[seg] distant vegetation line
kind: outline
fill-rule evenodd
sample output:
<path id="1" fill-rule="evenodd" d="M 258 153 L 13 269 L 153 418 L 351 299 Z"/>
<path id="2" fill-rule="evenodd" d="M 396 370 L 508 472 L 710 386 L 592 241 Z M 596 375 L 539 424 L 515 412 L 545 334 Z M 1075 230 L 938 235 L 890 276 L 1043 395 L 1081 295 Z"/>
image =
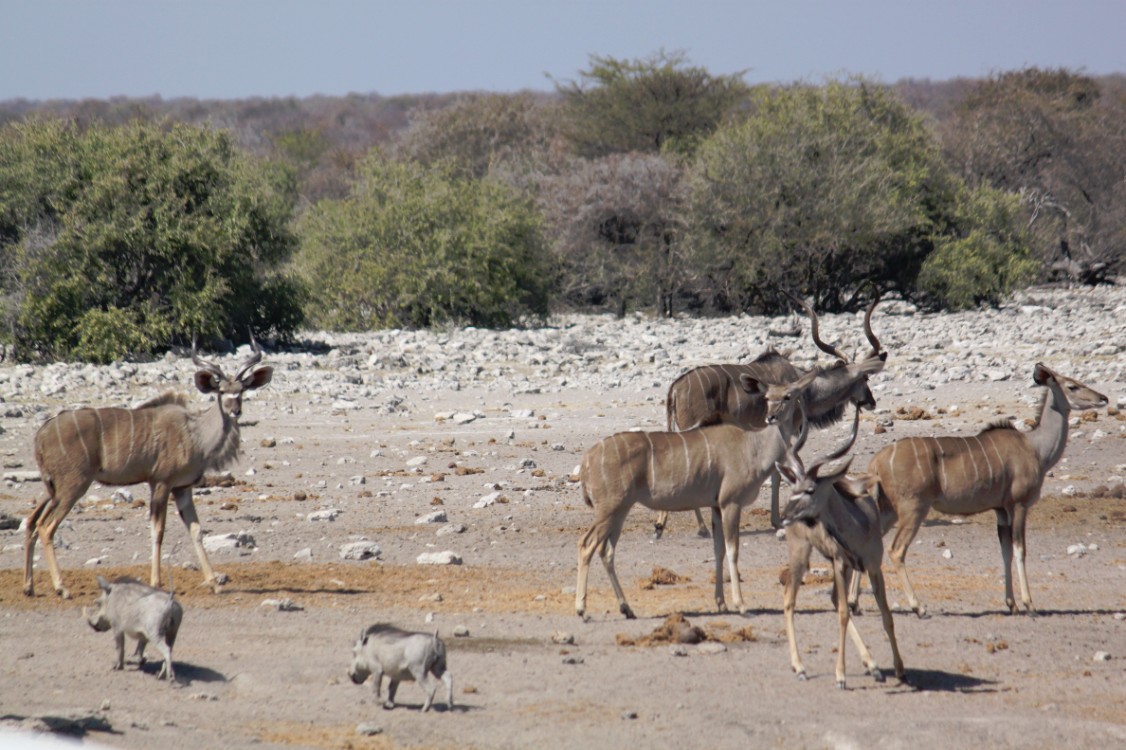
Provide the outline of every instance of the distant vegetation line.
<path id="1" fill-rule="evenodd" d="M 245 340 L 251 330 L 284 338 L 306 325 L 346 330 L 462 324 L 508 326 L 534 321 L 555 310 L 706 314 L 788 310 L 790 291 L 829 311 L 860 309 L 875 291 L 897 293 L 925 307 L 955 309 L 994 304 L 1030 281 L 1058 278 L 1097 284 L 1120 275 L 1126 239 L 1126 77 L 1032 68 L 943 82 L 904 80 L 890 86 L 860 77 L 778 86 L 747 86 L 739 74 L 715 75 L 674 52 L 633 60 L 594 56 L 574 80 L 555 81 L 553 92 L 322 96 L 217 100 L 142 98 L 0 102 L 0 342 L 19 359 L 104 361 L 157 352 L 192 338 Z"/>

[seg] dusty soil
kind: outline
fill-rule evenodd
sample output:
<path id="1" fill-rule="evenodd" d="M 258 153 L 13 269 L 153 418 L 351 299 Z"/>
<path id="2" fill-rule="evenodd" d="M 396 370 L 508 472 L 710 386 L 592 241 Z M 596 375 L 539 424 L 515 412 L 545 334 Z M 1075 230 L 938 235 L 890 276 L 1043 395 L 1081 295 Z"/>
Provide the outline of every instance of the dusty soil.
<path id="1" fill-rule="evenodd" d="M 113 639 L 86 626 L 79 610 L 96 596 L 95 575 L 148 577 L 149 531 L 144 504 L 111 502 L 109 489 L 95 487 L 69 517 L 58 553 L 73 600 L 57 599 L 44 566 L 37 565 L 35 598 L 21 594 L 22 531 L 0 530 L 0 732 L 53 727 L 114 748 L 229 748 L 788 747 L 1090 747 L 1122 745 L 1126 732 L 1126 503 L 1112 495 L 1126 470 L 1125 421 L 1104 411 L 1081 425 L 1030 516 L 1028 568 L 1037 617 L 1005 615 L 999 556 L 992 513 L 961 520 L 936 515 L 924 525 L 908 559 L 929 619 L 900 611 L 895 620 L 909 684 L 873 682 L 849 650 L 847 691 L 833 686 L 836 628 L 825 575 L 811 575 L 799 596 L 798 637 L 811 680 L 797 681 L 790 670 L 781 606 L 785 546 L 768 527 L 766 488 L 743 522 L 739 565 L 750 615 L 714 614 L 711 542 L 697 538 L 690 515 L 680 515 L 660 542 L 650 541 L 652 513 L 635 509 L 617 550 L 618 571 L 638 620 L 621 618 L 601 564 L 592 566 L 588 623 L 574 615 L 576 543 L 592 517 L 569 476 L 588 446 L 605 435 L 632 427 L 659 428 L 665 383 L 632 390 L 514 393 L 479 383 L 429 395 L 412 412 L 389 415 L 375 408 L 340 410 L 277 386 L 257 393 L 244 405 L 243 459 L 233 473 L 237 483 L 196 497 L 208 533 L 249 532 L 257 546 L 210 556 L 231 581 L 221 595 L 202 590 L 184 527 L 171 517 L 164 550 L 186 615 L 175 651 L 178 685 L 157 681 L 157 662 L 112 672 Z M 1003 382 L 949 384 L 921 393 L 896 380 L 895 351 L 876 391 L 882 409 L 906 409 L 885 434 L 875 434 L 875 416 L 865 416 L 856 450 L 856 468 L 891 439 L 918 434 L 969 433 L 1000 417 L 1033 417 L 1031 374 Z M 388 712 L 346 676 L 352 643 L 363 627 L 379 620 L 416 630 L 439 628 L 448 645 L 457 705 L 421 714 L 422 692 L 409 682 L 399 689 L 402 706 Z M 722 647 L 636 645 L 679 612 Z M 32 419 L 4 420 L 0 444 L 6 466 L 31 470 Z M 42 491 L 38 483 L 9 482 L 0 489 L 0 511 L 22 518 Z M 882 666 L 890 667 L 890 649 L 871 610 L 857 624 Z M 376 560 L 342 561 L 338 549 L 357 539 L 375 540 L 383 551 Z M 440 509 L 465 532 L 438 537 L 439 524 L 415 524 L 417 518 Z M 462 565 L 418 565 L 419 553 L 456 551 Z M 810 453 L 840 440 L 840 427 L 812 434 Z M 467 425 L 434 415 L 469 409 L 484 415 Z M 306 520 L 309 513 L 330 508 L 340 511 L 331 523 Z M 677 583 L 650 584 L 657 566 L 680 577 Z M 1123 383 L 1091 383 L 1116 401 Z M 490 507 L 472 507 L 493 490 L 502 493 Z M 362 722 L 382 728 L 374 737 L 356 733 Z M 286 599 L 301 609 L 283 611 L 269 602 Z M 428 461 L 415 472 L 406 462 L 420 455 Z M 935 418 L 910 420 L 912 406 Z"/>

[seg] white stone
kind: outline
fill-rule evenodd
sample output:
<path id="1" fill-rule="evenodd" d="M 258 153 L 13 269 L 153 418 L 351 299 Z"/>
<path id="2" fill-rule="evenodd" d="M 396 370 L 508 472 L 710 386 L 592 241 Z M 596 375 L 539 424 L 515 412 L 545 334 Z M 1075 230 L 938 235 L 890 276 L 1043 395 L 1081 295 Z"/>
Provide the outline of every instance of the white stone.
<path id="1" fill-rule="evenodd" d="M 462 564 L 462 558 L 454 552 L 448 550 L 446 551 L 421 553 L 416 559 L 416 563 L 420 565 L 458 565 Z"/>
<path id="2" fill-rule="evenodd" d="M 466 532 L 466 527 L 462 524 L 454 524 L 447 524 L 438 529 L 436 533 L 437 536 L 445 536 L 455 534 L 460 534 Z"/>
<path id="3" fill-rule="evenodd" d="M 311 522 L 332 522 L 339 515 L 340 511 L 334 508 L 330 508 L 312 512 L 307 515 L 306 519 Z"/>
<path id="4" fill-rule="evenodd" d="M 312 562 L 313 556 L 311 548 L 305 548 L 294 554 L 294 559 L 300 562 Z"/>
<path id="5" fill-rule="evenodd" d="M 428 524 L 445 523 L 447 522 L 447 515 L 445 510 L 438 510 L 420 517 L 415 520 L 416 525 Z"/>
<path id="6" fill-rule="evenodd" d="M 405 463 L 408 468 L 415 468 L 424 465 L 428 462 L 428 456 L 417 456 L 410 459 Z"/>
<path id="7" fill-rule="evenodd" d="M 203 547 L 209 552 L 214 552 L 222 550 L 230 550 L 238 548 L 255 548 L 256 544 L 254 539 L 251 535 L 244 531 L 240 531 L 235 533 L 217 534 L 207 536 L 203 538 Z"/>
<path id="8" fill-rule="evenodd" d="M 480 498 L 473 506 L 473 508 L 479 509 L 491 506 L 497 502 L 501 495 L 500 491 L 496 491 L 488 494 Z"/>
<path id="9" fill-rule="evenodd" d="M 339 552 L 341 559 L 350 560 L 364 560 L 377 557 L 381 554 L 381 549 L 379 545 L 373 542 L 367 541 L 358 541 L 342 545 Z"/>

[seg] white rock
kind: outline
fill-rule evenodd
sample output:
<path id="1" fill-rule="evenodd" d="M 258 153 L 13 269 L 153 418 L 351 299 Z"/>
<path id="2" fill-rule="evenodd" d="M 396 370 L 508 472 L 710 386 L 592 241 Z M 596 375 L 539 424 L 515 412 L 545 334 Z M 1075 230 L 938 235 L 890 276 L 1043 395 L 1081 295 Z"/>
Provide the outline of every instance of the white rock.
<path id="1" fill-rule="evenodd" d="M 949 549 L 944 549 L 942 553 L 942 557 L 945 559 L 952 559 L 953 555 L 951 550 Z"/>
<path id="2" fill-rule="evenodd" d="M 358 541 L 342 545 L 339 552 L 341 559 L 350 560 L 364 560 L 377 557 L 381 554 L 381 550 L 378 544 L 368 541 Z"/>
<path id="3" fill-rule="evenodd" d="M 280 599 L 266 599 L 261 602 L 259 606 L 269 607 L 281 611 L 303 611 L 303 607 L 295 603 L 292 599 L 286 598 Z"/>
<path id="4" fill-rule="evenodd" d="M 478 417 L 475 413 L 460 412 L 453 415 L 452 420 L 455 424 L 467 424 L 475 421 Z"/>
<path id="5" fill-rule="evenodd" d="M 428 457 L 424 456 L 417 456 L 408 460 L 406 464 L 408 468 L 415 468 L 424 465 L 428 462 Z"/>
<path id="6" fill-rule="evenodd" d="M 418 518 L 414 521 L 416 525 L 428 524 L 445 523 L 447 522 L 447 515 L 445 510 L 438 510 Z"/>
<path id="7" fill-rule="evenodd" d="M 437 530 L 436 535 L 439 536 L 445 536 L 455 534 L 460 534 L 466 532 L 466 527 L 462 524 L 446 524 Z"/>
<path id="8" fill-rule="evenodd" d="M 1103 662 L 1108 661 L 1112 658 L 1110 653 L 1105 651 L 1097 651 L 1093 657 L 1093 661 L 1098 662 Z"/>
<path id="9" fill-rule="evenodd" d="M 230 550 L 238 548 L 255 548 L 256 544 L 254 539 L 251 535 L 244 531 L 240 531 L 235 533 L 219 534 L 210 535 L 203 538 L 203 545 L 205 549 L 210 552 L 214 552 L 222 550 Z"/>
<path id="10" fill-rule="evenodd" d="M 526 419 L 533 418 L 536 412 L 532 409 L 514 409 L 510 411 L 509 417 L 516 419 Z"/>
<path id="11" fill-rule="evenodd" d="M 313 522 L 332 522 L 339 515 L 340 511 L 334 508 L 330 508 L 317 511 L 313 511 L 306 516 L 306 520 Z"/>
<path id="12" fill-rule="evenodd" d="M 703 655 L 712 655 L 722 653 L 727 651 L 727 648 L 724 644 L 716 642 L 707 641 L 702 643 L 697 644 L 695 648 L 696 652 Z"/>
<path id="13" fill-rule="evenodd" d="M 491 506 L 497 502 L 501 495 L 499 491 L 488 494 L 480 498 L 472 507 L 478 509 Z"/>
<path id="14" fill-rule="evenodd" d="M 448 550 L 440 552 L 429 552 L 420 554 L 416 559 L 416 563 L 420 565 L 458 565 L 462 564 L 462 558 L 454 552 Z"/>
<path id="15" fill-rule="evenodd" d="M 311 548 L 305 548 L 294 554 L 294 559 L 300 562 L 312 562 L 313 556 Z"/>

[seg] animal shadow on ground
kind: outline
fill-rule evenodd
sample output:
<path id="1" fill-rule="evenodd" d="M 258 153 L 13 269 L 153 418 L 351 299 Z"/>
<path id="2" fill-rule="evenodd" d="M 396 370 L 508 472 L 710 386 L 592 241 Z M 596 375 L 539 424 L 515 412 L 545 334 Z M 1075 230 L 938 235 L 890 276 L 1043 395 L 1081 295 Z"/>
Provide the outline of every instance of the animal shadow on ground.
<path id="1" fill-rule="evenodd" d="M 86 715 L 77 718 L 58 716 L 39 716 L 33 718 L 41 724 L 43 729 L 53 734 L 75 738 L 81 738 L 93 732 L 97 732 L 109 735 L 123 735 L 124 733 L 113 728 L 108 719 L 103 716 Z M 0 727 L 4 727 L 10 723 L 21 724 L 34 717 L 28 717 L 7 714 L 0 716 Z"/>
<path id="2" fill-rule="evenodd" d="M 209 668 L 179 661 L 174 661 L 174 666 L 176 678 L 175 682 L 181 685 L 186 685 L 196 682 L 208 683 L 219 682 L 226 682 L 227 678 L 223 674 Z M 163 663 L 160 659 L 153 660 L 149 658 L 143 665 L 139 665 L 140 670 L 155 677 L 159 673 Z"/>
<path id="3" fill-rule="evenodd" d="M 252 586 L 240 587 L 230 584 L 223 588 L 225 593 L 239 593 L 255 595 L 297 594 L 312 595 L 323 594 L 346 595 L 359 595 L 372 593 L 372 591 L 358 588 L 316 587 L 274 586 Z"/>
<path id="4" fill-rule="evenodd" d="M 1038 609 L 1031 613 L 1021 612 L 1013 616 L 1006 607 L 1005 609 L 991 609 L 979 611 L 951 612 L 941 612 L 942 617 L 961 617 L 974 619 L 988 616 L 1001 615 L 1019 617 L 1042 618 L 1062 616 L 1069 617 L 1088 615 L 1113 616 L 1122 610 L 1115 609 Z"/>
<path id="5" fill-rule="evenodd" d="M 924 691 L 968 693 L 984 693 L 997 692 L 996 682 L 966 675 L 937 670 L 921 669 L 906 669 L 904 684 L 895 686 L 891 693 Z"/>

